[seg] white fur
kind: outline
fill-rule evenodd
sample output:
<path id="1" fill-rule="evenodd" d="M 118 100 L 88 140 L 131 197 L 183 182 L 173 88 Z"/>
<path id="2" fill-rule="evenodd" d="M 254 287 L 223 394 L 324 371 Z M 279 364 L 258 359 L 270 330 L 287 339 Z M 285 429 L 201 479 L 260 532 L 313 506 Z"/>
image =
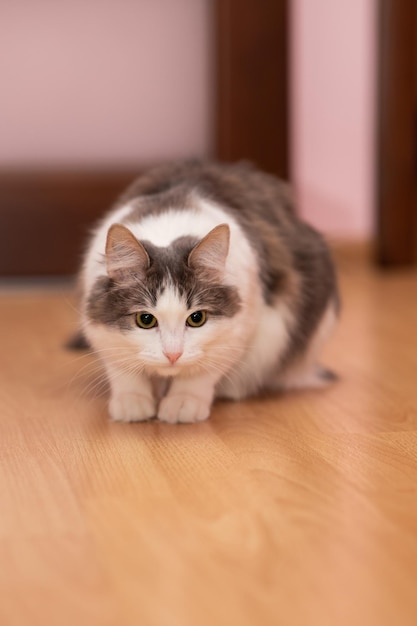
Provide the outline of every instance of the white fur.
<path id="1" fill-rule="evenodd" d="M 274 306 L 261 305 L 258 315 L 256 328 L 244 357 L 236 366 L 228 378 L 223 380 L 218 389 L 218 396 L 237 400 L 242 399 L 254 393 L 260 389 L 276 370 L 279 357 L 286 349 L 289 339 L 289 331 L 295 321 L 289 307 L 284 303 L 279 303 Z"/>
<path id="2" fill-rule="evenodd" d="M 131 222 L 125 218 L 134 210 L 132 205 L 126 204 L 107 216 L 94 235 L 84 266 L 82 279 L 84 289 L 88 293 L 93 285 L 96 277 L 105 273 L 105 263 L 104 254 L 108 229 L 112 224 L 122 222 L 138 239 L 147 240 L 157 246 L 167 246 L 179 237 L 189 235 L 201 238 L 216 226 L 222 223 L 227 223 L 230 228 L 230 245 L 226 268 L 226 278 L 230 278 L 234 282 L 235 278 L 256 273 L 256 262 L 253 251 L 243 234 L 241 229 L 235 220 L 212 202 L 196 198 L 196 204 L 195 208 L 187 210 L 172 209 L 159 215 L 146 217 L 142 222 Z"/>
<path id="3" fill-rule="evenodd" d="M 108 230 L 112 224 L 122 222 L 125 217 L 131 212 L 132 208 L 129 204 L 126 204 L 106 216 L 94 234 L 86 257 L 82 273 L 82 284 L 84 295 L 88 294 L 98 276 L 105 274 L 105 258 L 104 256 Z"/>
<path id="4" fill-rule="evenodd" d="M 324 344 L 330 336 L 335 326 L 337 319 L 336 307 L 333 300 L 327 307 L 323 314 L 316 330 L 304 354 L 283 373 L 279 378 L 272 379 L 271 383 L 271 387 L 278 387 L 286 389 L 315 388 L 323 387 L 328 384 L 320 374 L 321 369 L 318 364 L 318 358 Z"/>
<path id="5" fill-rule="evenodd" d="M 167 246 L 180 236 L 189 235 L 202 238 L 218 224 L 227 223 L 230 229 L 230 245 L 225 267 L 224 282 L 237 287 L 242 304 L 238 313 L 232 317 L 210 319 L 201 328 L 191 328 L 184 323 L 191 312 L 174 287 L 167 285 L 154 310 L 147 310 L 158 319 L 158 326 L 147 330 L 136 328 L 124 333 L 110 327 L 93 323 L 84 315 L 84 331 L 88 340 L 104 362 L 111 386 L 110 413 L 113 419 L 124 421 L 138 421 L 157 415 L 159 419 L 169 422 L 192 422 L 207 419 L 214 396 L 223 396 L 239 399 L 255 392 L 271 378 L 280 357 L 288 345 L 290 331 L 294 322 L 288 306 L 282 300 L 274 306 L 267 306 L 263 301 L 255 254 L 237 222 L 214 203 L 196 198 L 195 208 L 187 210 L 172 209 L 139 222 L 128 221 L 132 207 L 128 204 L 106 217 L 95 234 L 86 258 L 82 275 L 84 306 L 95 280 L 106 272 L 105 247 L 108 228 L 114 223 L 122 222 L 138 239 L 147 240 L 158 246 Z M 169 379 L 168 391 L 160 401 L 154 395 L 155 380 Z M 175 363 L 170 363 L 169 354 L 181 355 Z"/>

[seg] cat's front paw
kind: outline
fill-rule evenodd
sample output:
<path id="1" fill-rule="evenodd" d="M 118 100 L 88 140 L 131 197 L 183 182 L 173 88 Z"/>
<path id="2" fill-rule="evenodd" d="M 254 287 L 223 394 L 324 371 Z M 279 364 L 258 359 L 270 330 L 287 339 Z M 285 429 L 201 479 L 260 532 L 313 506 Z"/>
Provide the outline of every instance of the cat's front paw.
<path id="1" fill-rule="evenodd" d="M 205 399 L 186 394 L 177 394 L 173 395 L 168 395 L 161 400 L 157 416 L 159 420 L 171 423 L 191 423 L 205 420 L 209 417 L 211 406 Z"/>
<path id="2" fill-rule="evenodd" d="M 109 413 L 113 421 L 130 422 L 144 421 L 156 416 L 156 405 L 154 399 L 148 396 L 132 392 L 133 393 L 123 393 L 112 396 L 109 403 Z"/>

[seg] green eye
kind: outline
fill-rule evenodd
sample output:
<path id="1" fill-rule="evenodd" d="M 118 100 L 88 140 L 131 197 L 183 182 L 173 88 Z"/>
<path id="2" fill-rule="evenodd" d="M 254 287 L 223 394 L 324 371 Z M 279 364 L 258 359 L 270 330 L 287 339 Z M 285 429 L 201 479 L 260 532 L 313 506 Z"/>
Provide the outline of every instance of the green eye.
<path id="1" fill-rule="evenodd" d="M 206 311 L 196 311 L 189 316 L 186 321 L 186 324 L 191 327 L 200 327 L 205 324 L 207 317 Z"/>
<path id="2" fill-rule="evenodd" d="M 144 329 L 150 329 L 156 326 L 157 326 L 157 319 L 152 314 L 145 312 L 141 313 L 137 313 L 135 317 L 136 324 L 141 328 Z"/>

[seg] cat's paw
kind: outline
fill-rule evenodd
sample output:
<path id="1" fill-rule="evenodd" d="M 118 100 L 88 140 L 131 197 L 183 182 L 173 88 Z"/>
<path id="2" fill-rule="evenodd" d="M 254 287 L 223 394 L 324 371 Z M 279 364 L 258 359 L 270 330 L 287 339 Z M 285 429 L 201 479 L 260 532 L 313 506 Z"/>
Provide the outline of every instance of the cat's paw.
<path id="1" fill-rule="evenodd" d="M 205 399 L 186 394 L 176 394 L 174 395 L 168 395 L 162 399 L 159 407 L 157 416 L 159 420 L 171 423 L 191 423 L 205 420 L 209 417 L 211 406 Z"/>
<path id="2" fill-rule="evenodd" d="M 148 396 L 132 392 L 133 393 L 123 393 L 112 396 L 109 403 L 109 412 L 113 421 L 128 422 L 133 422 L 144 421 L 156 416 L 156 405 L 154 399 Z"/>

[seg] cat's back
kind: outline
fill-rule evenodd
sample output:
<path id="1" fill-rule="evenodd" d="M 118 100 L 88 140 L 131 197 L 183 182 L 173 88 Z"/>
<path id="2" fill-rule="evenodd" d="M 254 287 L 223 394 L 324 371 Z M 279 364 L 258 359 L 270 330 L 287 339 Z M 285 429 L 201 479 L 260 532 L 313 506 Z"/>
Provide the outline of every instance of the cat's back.
<path id="1" fill-rule="evenodd" d="M 257 229 L 250 222 L 250 215 L 258 209 L 252 205 L 256 196 L 260 202 L 260 185 L 257 193 L 247 180 L 247 174 L 255 180 L 261 174 L 248 164 L 221 164 L 214 162 L 194 160 L 175 162 L 155 167 L 139 176 L 120 197 L 115 205 L 99 224 L 92 238 L 83 271 L 88 289 L 95 277 L 103 273 L 103 262 L 107 233 L 111 224 L 120 223 L 129 229 L 138 240 L 146 241 L 159 248 L 171 249 L 177 240 L 187 238 L 196 242 L 205 237 L 217 224 L 228 223 L 230 230 L 230 245 L 227 263 L 228 269 L 233 275 L 257 273 L 256 247 L 251 240 Z M 268 213 L 265 206 L 264 215 Z"/>
<path id="2" fill-rule="evenodd" d="M 122 206 L 128 203 L 137 203 L 146 199 L 146 203 L 142 202 L 143 212 L 156 211 L 161 212 L 172 206 L 188 208 L 190 203 L 186 201 L 192 191 L 201 196 L 235 213 L 237 218 L 249 220 L 255 217 L 269 221 L 278 219 L 282 223 L 295 221 L 289 185 L 281 180 L 257 169 L 250 162 L 222 163 L 194 159 L 170 163 L 155 167 L 139 176 L 127 189 L 119 199 L 117 206 Z"/>
<path id="3" fill-rule="evenodd" d="M 321 236 L 299 218 L 294 210 L 289 185 L 276 177 L 259 170 L 248 162 L 224 163 L 202 160 L 189 160 L 168 163 L 152 168 L 138 177 L 120 197 L 110 213 L 106 216 L 97 230 L 90 249 L 89 276 L 100 272 L 99 254 L 104 252 L 106 232 L 112 223 L 119 222 L 128 226 L 139 239 L 147 239 L 156 245 L 163 246 L 168 245 L 178 237 L 189 235 L 202 237 L 217 224 L 227 222 L 232 229 L 231 253 L 236 252 L 236 261 L 257 264 L 266 300 L 271 301 L 282 282 L 282 277 L 292 269 L 306 274 L 306 278 L 313 280 L 322 271 L 331 275 L 331 262 L 327 248 Z M 236 246 L 242 249 L 235 251 Z"/>
<path id="4" fill-rule="evenodd" d="M 305 225 L 298 218 L 294 210 L 289 184 L 276 177 L 259 170 L 249 162 L 225 163 L 200 160 L 187 160 L 158 166 L 139 176 L 119 199 L 115 210 L 130 207 L 130 212 L 121 216 L 131 225 L 147 222 L 146 234 L 155 237 L 161 236 L 163 231 L 185 235 L 187 230 L 201 236 L 217 223 L 226 222 L 241 233 L 240 241 L 247 240 L 258 259 L 259 264 L 268 272 L 277 260 L 280 265 L 291 263 L 290 251 L 296 248 L 301 235 L 308 239 L 315 239 L 315 234 L 311 229 L 305 230 Z"/>

